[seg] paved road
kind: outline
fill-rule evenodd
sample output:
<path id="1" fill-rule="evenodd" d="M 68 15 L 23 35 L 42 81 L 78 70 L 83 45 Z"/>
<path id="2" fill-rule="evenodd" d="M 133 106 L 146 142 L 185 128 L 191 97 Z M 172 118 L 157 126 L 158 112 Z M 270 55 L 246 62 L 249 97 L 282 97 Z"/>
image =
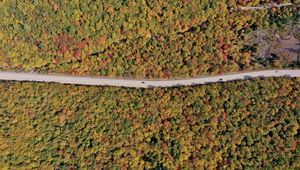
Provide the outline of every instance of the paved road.
<path id="1" fill-rule="evenodd" d="M 291 3 L 279 4 L 279 5 L 275 3 L 271 3 L 273 4 L 268 4 L 260 6 L 249 7 L 245 7 L 241 6 L 240 9 L 243 10 L 259 10 L 264 9 L 275 8 L 279 8 L 287 6 L 295 6 L 299 7 L 297 6 L 299 5 Z"/>
<path id="2" fill-rule="evenodd" d="M 249 72 L 237 73 L 212 76 L 195 78 L 185 79 L 161 80 L 145 80 L 123 79 L 117 79 L 90 77 L 81 77 L 61 75 L 50 75 L 34 73 L 29 73 L 5 72 L 0 72 L 0 80 L 22 81 L 43 82 L 52 82 L 66 84 L 86 85 L 107 86 L 117 86 L 139 88 L 167 87 L 187 86 L 205 84 L 219 82 L 223 82 L 248 79 L 256 77 L 281 77 L 285 76 L 294 77 L 300 77 L 300 69 L 297 70 L 270 70 Z"/>

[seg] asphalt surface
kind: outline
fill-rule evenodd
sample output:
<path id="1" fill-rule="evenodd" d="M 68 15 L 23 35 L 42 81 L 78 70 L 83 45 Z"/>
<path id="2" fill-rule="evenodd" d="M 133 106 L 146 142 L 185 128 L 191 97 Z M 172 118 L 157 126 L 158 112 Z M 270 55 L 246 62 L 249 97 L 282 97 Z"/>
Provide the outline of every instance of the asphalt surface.
<path id="1" fill-rule="evenodd" d="M 248 72 L 236 73 L 220 75 L 203 77 L 184 79 L 160 80 L 150 80 L 128 79 L 115 79 L 96 77 L 83 77 L 77 76 L 57 75 L 41 74 L 35 73 L 13 72 L 0 72 L 0 80 L 12 81 L 41 82 L 69 84 L 83 85 L 102 86 L 117 86 L 121 87 L 144 88 L 167 87 L 191 86 L 196 85 L 207 84 L 219 82 L 224 82 L 240 80 L 250 79 L 258 77 L 300 77 L 300 69 L 296 70 L 271 70 Z"/>
<path id="2" fill-rule="evenodd" d="M 264 9 L 275 8 L 279 8 L 287 6 L 297 6 L 298 8 L 298 5 L 291 3 L 279 4 L 273 3 L 269 3 L 271 4 L 262 5 L 262 6 L 246 7 L 240 7 L 241 10 L 259 10 Z"/>

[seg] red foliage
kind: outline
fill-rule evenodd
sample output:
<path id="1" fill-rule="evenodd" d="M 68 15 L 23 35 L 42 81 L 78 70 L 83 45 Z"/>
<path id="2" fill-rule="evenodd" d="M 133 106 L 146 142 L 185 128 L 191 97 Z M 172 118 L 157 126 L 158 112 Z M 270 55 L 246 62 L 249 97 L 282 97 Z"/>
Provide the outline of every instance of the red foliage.
<path id="1" fill-rule="evenodd" d="M 58 35 L 55 39 L 55 44 L 58 50 L 56 51 L 60 54 L 63 54 L 68 51 L 70 50 L 70 49 L 74 44 L 74 38 L 69 36 L 65 34 L 60 34 L 62 35 Z"/>
<path id="2" fill-rule="evenodd" d="M 248 5 L 246 4 L 253 1 L 254 0 L 237 0 L 237 3 L 244 6 L 244 5 Z"/>
<path id="3" fill-rule="evenodd" d="M 281 4 L 283 1 L 284 0 L 272 0 L 278 4 Z"/>
<path id="4" fill-rule="evenodd" d="M 73 50 L 73 55 L 76 59 L 80 59 L 81 55 L 81 50 L 77 49 Z"/>
<path id="5" fill-rule="evenodd" d="M 227 61 L 228 57 L 228 51 L 229 47 L 226 43 L 225 45 L 224 38 L 222 37 L 219 42 L 219 49 L 222 54 L 223 57 L 225 62 Z"/>

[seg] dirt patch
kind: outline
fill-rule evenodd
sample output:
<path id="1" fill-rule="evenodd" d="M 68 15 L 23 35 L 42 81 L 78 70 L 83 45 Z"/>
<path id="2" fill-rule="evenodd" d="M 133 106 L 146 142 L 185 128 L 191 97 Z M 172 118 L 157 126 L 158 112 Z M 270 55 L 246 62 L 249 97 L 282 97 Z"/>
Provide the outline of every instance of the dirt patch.
<path id="1" fill-rule="evenodd" d="M 273 58 L 277 58 L 286 63 L 299 62 L 300 56 L 300 36 L 299 38 L 300 30 L 300 25 L 294 25 L 288 29 L 281 32 L 277 30 L 261 30 L 253 32 L 249 37 L 249 42 L 248 46 L 252 47 L 253 49 L 255 58 L 259 60 L 268 60 Z"/>
<path id="2" fill-rule="evenodd" d="M 296 61 L 298 56 L 300 53 L 300 41 L 297 39 L 292 35 L 290 35 L 283 37 L 279 37 L 277 41 L 274 46 L 271 47 L 270 52 L 271 54 L 275 54 L 281 56 L 288 59 L 292 61 Z"/>

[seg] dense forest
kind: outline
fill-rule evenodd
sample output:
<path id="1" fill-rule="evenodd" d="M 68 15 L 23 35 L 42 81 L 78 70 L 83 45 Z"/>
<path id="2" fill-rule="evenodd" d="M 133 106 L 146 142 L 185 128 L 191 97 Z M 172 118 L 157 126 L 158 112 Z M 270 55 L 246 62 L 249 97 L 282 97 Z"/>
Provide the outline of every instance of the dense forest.
<path id="1" fill-rule="evenodd" d="M 105 87 L 93 87 L 40 83 L 0 82 L 0 169 L 118 169 L 201 169 L 205 168 L 210 169 L 300 169 L 300 127 L 300 79 L 284 78 L 268 78 L 215 84 L 192 87 L 174 88 L 140 89 Z"/>
<path id="2" fill-rule="evenodd" d="M 270 0 L 190 0 L 182 1 L 178 0 L 158 1 L 148 0 L 144 1 L 140 0 L 121 1 L 117 0 L 76 0 L 72 1 L 56 0 L 41 0 L 37 1 L 19 0 L 1 0 L 0 5 L 0 70 L 9 70 L 65 73 L 80 75 L 95 75 L 115 77 L 154 78 L 188 77 L 244 70 L 262 69 L 268 67 L 274 67 L 278 68 L 285 67 L 284 63 L 274 61 L 267 65 L 262 65 L 252 60 L 254 53 L 246 48 L 243 42 L 248 33 L 254 30 L 273 27 L 288 19 L 299 17 L 299 7 L 294 6 L 254 11 L 242 11 L 238 9 L 240 5 L 253 6 L 270 3 Z M 276 0 L 275 3 L 283 3 L 291 1 Z M 299 3 L 294 0 L 293 3 Z"/>
<path id="3" fill-rule="evenodd" d="M 300 78 L 264 78 L 189 87 L 141 89 L 109 87 L 65 85 L 52 83 L 40 83 L 0 81 L 0 169 L 130 169 L 300 169 Z M 95 0 L 0 0 L 0 70 L 31 71 L 46 73 L 61 73 L 77 75 L 93 75 L 113 77 L 142 78 L 159 78 L 192 77 L 229 72 L 264 69 L 269 68 L 299 67 L 299 62 L 292 63 L 274 48 L 280 43 L 269 45 L 285 35 L 292 34 L 300 43 L 300 0 Z M 284 7 L 259 10 L 241 10 L 240 6 L 263 6 L 270 3 L 277 4 L 288 3 L 299 4 Z"/>

